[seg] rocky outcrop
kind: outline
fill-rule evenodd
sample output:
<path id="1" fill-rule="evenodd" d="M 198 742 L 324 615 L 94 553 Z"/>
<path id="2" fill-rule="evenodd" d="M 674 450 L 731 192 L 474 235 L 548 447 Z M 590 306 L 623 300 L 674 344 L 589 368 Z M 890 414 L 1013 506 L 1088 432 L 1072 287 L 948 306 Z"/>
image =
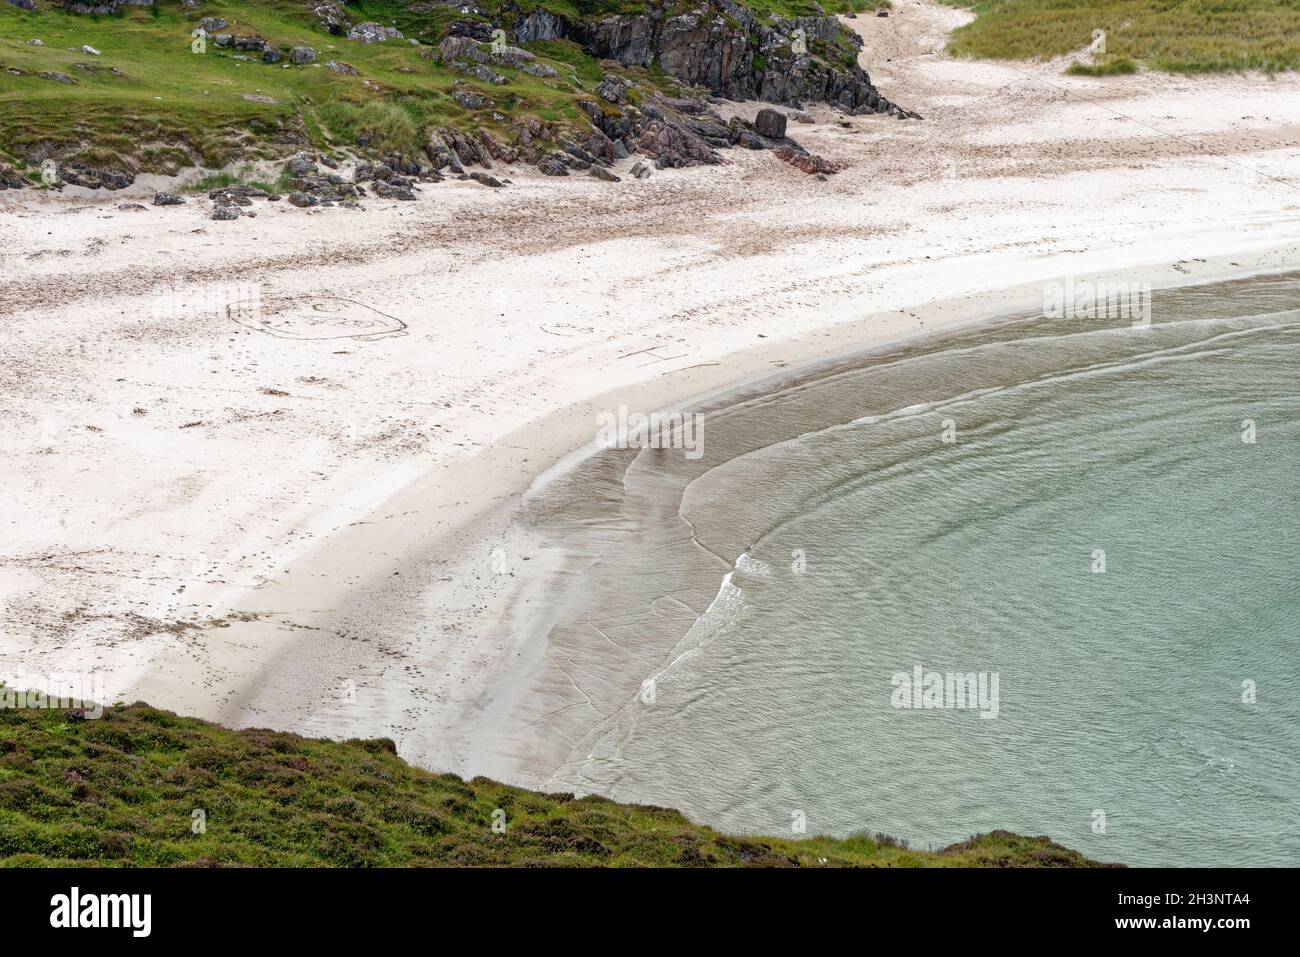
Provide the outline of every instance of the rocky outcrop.
<path id="1" fill-rule="evenodd" d="M 394 27 L 386 27 L 376 22 L 368 21 L 353 26 L 348 32 L 348 39 L 360 41 L 367 44 L 386 41 L 392 39 L 403 39 L 403 34 Z"/>
<path id="2" fill-rule="evenodd" d="M 856 60 L 862 41 L 831 16 L 794 18 L 763 17 L 731 0 L 705 0 L 697 10 L 672 14 L 667 6 L 653 7 L 644 13 L 613 15 L 593 21 L 570 20 L 539 8 L 514 24 L 516 42 L 559 39 L 573 40 L 591 55 L 629 66 L 649 67 L 654 62 L 676 79 L 731 99 L 756 99 L 797 106 L 805 102 L 826 102 L 850 113 L 890 113 L 897 116 L 913 116 L 880 95 Z"/>

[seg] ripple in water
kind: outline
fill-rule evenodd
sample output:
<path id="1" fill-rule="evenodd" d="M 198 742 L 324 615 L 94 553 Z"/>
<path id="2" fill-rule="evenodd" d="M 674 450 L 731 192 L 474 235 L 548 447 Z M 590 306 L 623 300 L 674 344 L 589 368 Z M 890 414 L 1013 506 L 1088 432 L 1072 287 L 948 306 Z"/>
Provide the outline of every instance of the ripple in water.
<path id="1" fill-rule="evenodd" d="M 786 834 L 800 813 L 810 834 L 881 830 L 935 848 L 997 827 L 1050 836 L 1095 858 L 1139 865 L 1300 865 L 1300 587 L 1300 424 L 1300 280 L 1282 276 L 1158 294 L 1155 325 L 1146 331 L 1079 321 L 1027 319 L 869 357 L 710 407 L 704 458 L 693 463 L 674 450 L 601 454 L 547 493 L 534 518 L 569 550 L 571 570 L 550 589 L 563 612 L 547 624 L 547 652 L 527 706 L 546 717 L 534 772 L 550 788 L 678 807 L 694 819 L 731 831 Z M 982 721 L 977 710 L 894 708 L 891 678 L 918 665 L 939 672 L 998 674 L 998 717 Z M 1244 420 L 1255 423 L 1255 442 L 1243 442 Z"/>

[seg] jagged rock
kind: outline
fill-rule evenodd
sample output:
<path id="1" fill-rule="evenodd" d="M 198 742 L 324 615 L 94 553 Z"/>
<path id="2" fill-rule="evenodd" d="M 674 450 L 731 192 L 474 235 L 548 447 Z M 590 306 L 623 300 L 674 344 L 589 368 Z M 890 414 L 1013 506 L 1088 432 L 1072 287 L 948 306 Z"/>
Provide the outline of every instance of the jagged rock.
<path id="1" fill-rule="evenodd" d="M 6 164 L 0 163 L 0 189 L 19 189 L 27 187 L 26 181 L 11 167 Z"/>
<path id="2" fill-rule="evenodd" d="M 75 80 L 66 74 L 55 71 L 43 71 L 38 74 L 40 78 L 66 84 L 76 84 Z"/>
<path id="3" fill-rule="evenodd" d="M 544 10 L 538 9 L 528 15 L 517 27 L 515 33 L 516 42 L 524 43 L 565 38 L 568 24 L 565 20 Z"/>
<path id="4" fill-rule="evenodd" d="M 451 95 L 452 99 L 463 108 L 469 110 L 474 110 L 480 108 L 487 102 L 486 98 L 481 95 L 468 90 L 456 90 Z"/>
<path id="5" fill-rule="evenodd" d="M 516 42 L 567 38 L 579 44 L 588 54 L 632 66 L 649 66 L 653 61 L 678 80 L 730 99 L 759 99 L 796 106 L 804 100 L 832 103 L 849 113 L 892 112 L 898 108 L 879 95 L 855 59 L 863 41 L 832 16 L 788 18 L 756 14 L 732 0 L 702 0 L 697 9 L 668 17 L 661 11 L 607 16 L 595 22 L 575 21 L 537 9 L 515 26 Z M 795 55 L 790 44 L 795 30 L 802 30 L 814 55 Z"/>
<path id="6" fill-rule="evenodd" d="M 153 205 L 158 206 L 165 206 L 182 205 L 186 202 L 182 197 L 166 192 L 156 192 L 153 201 Z"/>
<path id="7" fill-rule="evenodd" d="M 474 70 L 474 75 L 482 82 L 490 83 L 499 85 L 507 82 L 507 78 L 503 75 L 495 72 L 485 65 L 478 65 Z"/>
<path id="8" fill-rule="evenodd" d="M 210 35 L 228 26 L 228 22 L 225 18 L 212 16 L 202 17 L 198 26 Z"/>
<path id="9" fill-rule="evenodd" d="M 759 135 L 773 139 L 783 139 L 786 134 L 786 116 L 775 109 L 765 108 L 758 111 L 754 123 L 755 130 Z"/>
<path id="10" fill-rule="evenodd" d="M 87 44 L 81 47 L 81 51 L 87 55 L 98 56 L 102 55 L 101 51 Z"/>
<path id="11" fill-rule="evenodd" d="M 620 182 L 621 178 L 605 167 L 596 165 L 590 171 L 590 176 L 609 182 Z"/>
<path id="12" fill-rule="evenodd" d="M 364 43 L 384 42 L 390 39 L 404 39 L 403 34 L 395 28 L 387 27 L 372 21 L 367 21 L 354 26 L 348 31 L 347 38 L 353 40 L 359 40 Z"/>
<path id="13" fill-rule="evenodd" d="M 468 37 L 484 43 L 491 42 L 493 29 L 492 24 L 479 20 L 458 20 L 452 22 L 447 30 L 447 35 L 455 37 Z"/>
<path id="14" fill-rule="evenodd" d="M 60 178 L 65 184 L 92 189 L 104 188 L 111 191 L 128 187 L 134 182 L 134 175 L 89 167 L 76 162 L 63 165 L 59 171 Z"/>
<path id="15" fill-rule="evenodd" d="M 553 77 L 557 75 L 557 71 L 548 65 L 539 63 L 534 63 L 522 65 L 519 69 L 524 72 L 536 77 L 543 78 Z"/>
<path id="16" fill-rule="evenodd" d="M 227 205 L 223 204 L 215 207 L 210 217 L 213 220 L 222 221 L 226 221 L 238 219 L 241 214 L 240 209 L 233 205 Z"/>
<path id="17" fill-rule="evenodd" d="M 648 179 L 652 174 L 652 168 L 650 164 L 644 160 L 639 160 L 633 166 L 630 171 L 631 175 L 638 179 Z"/>
<path id="18" fill-rule="evenodd" d="M 123 204 L 118 204 L 117 209 L 121 211 L 133 212 L 146 211 L 146 207 L 138 203 L 121 203 Z"/>
<path id="19" fill-rule="evenodd" d="M 316 197 L 308 193 L 298 190 L 290 193 L 287 200 L 290 204 L 300 208 L 306 208 L 314 206 L 319 202 Z"/>
<path id="20" fill-rule="evenodd" d="M 317 0 L 310 4 L 316 19 L 327 32 L 334 35 L 343 35 L 349 28 L 351 22 L 343 5 L 332 0 Z"/>
<path id="21" fill-rule="evenodd" d="M 600 97 L 611 103 L 621 103 L 629 88 L 628 82 L 622 78 L 612 74 L 608 74 L 603 77 L 598 87 L 597 92 Z"/>
<path id="22" fill-rule="evenodd" d="M 301 46 L 296 46 L 290 49 L 290 61 L 296 65 L 303 65 L 313 62 L 317 57 L 317 52 L 314 48 Z"/>
<path id="23" fill-rule="evenodd" d="M 408 201 L 414 201 L 416 198 L 409 186 L 397 185 L 390 181 L 377 180 L 374 185 L 374 191 L 380 198 Z"/>
<path id="24" fill-rule="evenodd" d="M 819 156 L 810 153 L 792 144 L 788 144 L 775 150 L 775 156 L 806 173 L 829 174 L 839 172 L 839 166 Z"/>
<path id="25" fill-rule="evenodd" d="M 262 61 L 268 63 L 275 63 L 280 62 L 283 58 L 283 54 L 276 48 L 268 44 L 262 53 Z"/>
<path id="26" fill-rule="evenodd" d="M 285 171 L 294 176 L 301 176 L 313 173 L 317 170 L 315 163 L 309 155 L 303 152 L 300 152 L 296 154 L 285 163 Z"/>
<path id="27" fill-rule="evenodd" d="M 796 110 L 790 114 L 790 118 L 801 124 L 811 124 L 815 122 L 813 116 L 805 111 L 801 110 Z"/>
<path id="28" fill-rule="evenodd" d="M 470 179 L 474 180 L 486 186 L 496 188 L 500 188 L 504 186 L 502 182 L 490 175 L 482 172 L 473 172 L 469 174 Z"/>
<path id="29" fill-rule="evenodd" d="M 487 63 L 490 55 L 482 49 L 478 40 L 471 37 L 459 36 L 447 36 L 439 43 L 439 54 L 442 60 L 449 64 L 456 60 L 468 60 L 478 63 Z"/>
<path id="30" fill-rule="evenodd" d="M 513 147 L 500 143 L 486 130 L 480 129 L 477 135 L 483 149 L 491 158 L 501 162 L 510 163 L 518 162 L 519 157 L 519 151 Z"/>
<path id="31" fill-rule="evenodd" d="M 548 176 L 568 176 L 569 172 L 567 159 L 564 153 L 552 152 L 545 155 L 537 164 L 539 171 Z"/>
<path id="32" fill-rule="evenodd" d="M 359 75 L 359 70 L 353 66 L 344 62 L 332 60 L 326 63 L 326 67 L 334 73 L 342 75 Z"/>

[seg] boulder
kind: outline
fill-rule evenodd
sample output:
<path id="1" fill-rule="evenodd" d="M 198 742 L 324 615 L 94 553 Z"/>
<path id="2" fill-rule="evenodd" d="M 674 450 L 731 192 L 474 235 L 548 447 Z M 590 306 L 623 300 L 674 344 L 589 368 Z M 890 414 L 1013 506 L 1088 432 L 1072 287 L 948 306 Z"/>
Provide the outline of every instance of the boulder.
<path id="1" fill-rule="evenodd" d="M 342 75 L 359 75 L 359 70 L 353 66 L 344 62 L 332 60 L 326 63 L 326 67 L 334 73 Z"/>
<path id="2" fill-rule="evenodd" d="M 464 109 L 473 110 L 480 108 L 487 102 L 486 98 L 481 95 L 468 90 L 456 90 L 451 94 L 451 98 Z"/>
<path id="3" fill-rule="evenodd" d="M 298 65 L 303 65 L 313 62 L 317 57 L 317 52 L 314 48 L 302 46 L 296 46 L 291 48 L 289 56 L 291 63 Z"/>
<path id="4" fill-rule="evenodd" d="M 352 40 L 358 40 L 364 43 L 384 42 L 391 39 L 404 39 L 403 35 L 396 28 L 384 26 L 376 22 L 368 21 L 353 26 L 348 32 L 347 37 Z"/>
<path id="5" fill-rule="evenodd" d="M 335 35 L 342 35 L 350 28 L 350 20 L 342 4 L 331 0 L 315 0 L 311 6 L 318 23 L 329 33 Z"/>
<path id="6" fill-rule="evenodd" d="M 569 176 L 568 163 L 564 154 L 553 151 L 545 155 L 537 164 L 539 171 L 548 176 Z"/>
<path id="7" fill-rule="evenodd" d="M 639 160 L 633 166 L 630 171 L 631 175 L 638 179 L 648 179 L 652 174 L 652 167 L 646 160 Z"/>
<path id="8" fill-rule="evenodd" d="M 486 186 L 496 188 L 500 188 L 505 185 L 494 177 L 486 173 L 476 171 L 469 174 L 469 178 Z"/>
<path id="9" fill-rule="evenodd" d="M 233 205 L 221 204 L 215 207 L 210 217 L 213 220 L 222 221 L 226 221 L 238 219 L 241 214 L 239 208 Z"/>
<path id="10" fill-rule="evenodd" d="M 624 79 L 615 75 L 609 74 L 603 77 L 598 87 L 597 92 L 600 97 L 611 103 L 621 103 L 628 92 L 629 86 L 628 82 Z"/>
<path id="11" fill-rule="evenodd" d="M 301 191 L 293 191 L 287 198 L 290 204 L 301 208 L 305 208 L 317 205 L 318 201 L 316 197 Z"/>
<path id="12" fill-rule="evenodd" d="M 593 177 L 609 182 L 620 182 L 621 178 L 608 169 L 602 166 L 597 165 L 592 167 L 590 174 Z"/>
<path id="13" fill-rule="evenodd" d="M 199 22 L 199 26 L 210 35 L 228 26 L 228 22 L 225 18 L 219 17 L 210 16 L 202 18 Z"/>
<path id="14" fill-rule="evenodd" d="M 786 116 L 777 110 L 769 108 L 765 108 L 758 111 L 754 123 L 755 130 L 759 135 L 773 139 L 783 139 L 786 134 Z"/>
<path id="15" fill-rule="evenodd" d="M 168 206 L 181 205 L 186 202 L 182 197 L 166 192 L 156 192 L 153 201 L 153 205 L 158 206 Z"/>

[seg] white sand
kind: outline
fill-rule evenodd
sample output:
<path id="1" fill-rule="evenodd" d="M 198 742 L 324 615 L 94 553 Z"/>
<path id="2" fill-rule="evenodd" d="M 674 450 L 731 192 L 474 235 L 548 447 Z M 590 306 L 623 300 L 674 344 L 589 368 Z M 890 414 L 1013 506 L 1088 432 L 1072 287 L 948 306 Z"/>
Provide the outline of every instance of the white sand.
<path id="1" fill-rule="evenodd" d="M 815 111 L 816 125 L 790 124 L 790 135 L 848 168 L 823 183 L 763 153 L 730 150 L 726 167 L 671 171 L 617 184 L 499 169 L 514 185 L 499 191 L 457 181 L 427 187 L 415 205 L 369 200 L 365 212 L 258 204 L 256 219 L 211 223 L 206 202 L 129 214 L 115 205 L 150 193 L 0 194 L 3 540 L 0 546 L 0 678 L 96 668 L 112 696 L 226 721 L 337 735 L 394 736 L 406 757 L 449 770 L 505 773 L 527 748 L 526 730 L 498 728 L 480 718 L 544 654 L 497 621 L 514 577 L 492 574 L 492 549 L 503 546 L 512 564 L 548 556 L 509 522 L 510 506 L 537 475 L 595 437 L 595 415 L 620 403 L 648 412 L 775 369 L 1039 302 L 1044 282 L 1118 274 L 1158 286 L 1300 265 L 1300 76 L 1065 78 L 1060 66 L 946 61 L 939 52 L 946 30 L 966 15 L 931 3 L 896 2 L 892 17 L 846 20 L 867 39 L 863 61 L 887 96 L 923 114 L 922 123 Z M 292 315 L 310 315 L 312 296 L 346 300 L 346 317 L 405 323 L 404 336 L 287 339 L 245 328 L 225 317 L 223 283 L 257 282 L 264 300 L 303 296 Z M 212 306 L 168 315 L 164 287 L 178 277 L 215 296 Z M 431 576 L 444 587 L 422 600 Z"/>

